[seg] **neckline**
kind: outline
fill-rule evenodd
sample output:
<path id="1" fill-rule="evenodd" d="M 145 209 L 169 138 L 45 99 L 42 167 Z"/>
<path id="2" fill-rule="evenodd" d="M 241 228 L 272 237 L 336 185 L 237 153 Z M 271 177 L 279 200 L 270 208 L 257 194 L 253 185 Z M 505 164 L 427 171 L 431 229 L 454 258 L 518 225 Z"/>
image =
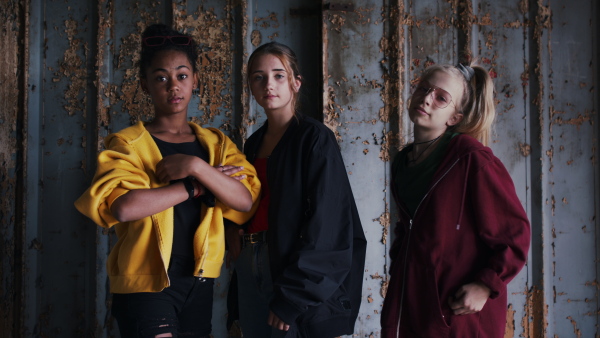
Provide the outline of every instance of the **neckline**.
<path id="1" fill-rule="evenodd" d="M 169 142 L 161 139 L 151 134 L 150 134 L 152 138 L 156 141 L 158 141 L 166 144 L 175 145 L 180 145 L 193 144 L 199 141 L 197 140 L 199 139 L 194 139 L 193 141 L 185 142 Z"/>

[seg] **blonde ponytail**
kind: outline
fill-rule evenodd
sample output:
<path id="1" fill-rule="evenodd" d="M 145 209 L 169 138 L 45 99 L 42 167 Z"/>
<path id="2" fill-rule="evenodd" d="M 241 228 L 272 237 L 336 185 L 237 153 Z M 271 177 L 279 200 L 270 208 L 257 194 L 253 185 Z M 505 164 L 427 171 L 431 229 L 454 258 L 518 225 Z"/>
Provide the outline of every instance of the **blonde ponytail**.
<path id="1" fill-rule="evenodd" d="M 463 76 L 463 80 L 468 86 L 468 90 L 465 90 L 462 101 L 458 109 L 463 115 L 462 121 L 452 128 L 453 131 L 470 135 L 478 140 L 485 145 L 489 145 L 491 134 L 491 128 L 495 118 L 494 87 L 492 79 L 486 69 L 479 66 L 475 65 L 470 68 L 474 71 L 472 76 L 469 81 Z"/>

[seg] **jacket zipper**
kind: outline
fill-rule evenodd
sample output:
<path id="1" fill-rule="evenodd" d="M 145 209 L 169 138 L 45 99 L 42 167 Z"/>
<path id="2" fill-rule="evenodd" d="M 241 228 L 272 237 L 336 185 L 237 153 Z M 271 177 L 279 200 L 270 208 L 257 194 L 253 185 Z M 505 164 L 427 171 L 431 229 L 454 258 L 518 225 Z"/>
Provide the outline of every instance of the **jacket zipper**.
<path id="1" fill-rule="evenodd" d="M 412 231 L 414 216 L 410 217 L 410 213 L 401 206 L 400 207 L 410 218 L 409 223 L 409 228 L 407 236 L 407 241 L 405 250 L 404 254 L 403 275 L 400 300 L 400 308 L 397 327 L 396 332 L 396 337 L 399 337 L 399 332 L 401 323 L 401 319 L 403 307 L 404 294 L 406 279 L 407 260 L 408 256 L 408 252 L 410 241 L 410 236 Z M 431 192 L 439 183 L 450 171 L 458 162 L 460 159 L 459 157 L 444 173 L 431 187 L 423 197 L 420 201 L 415 210 L 414 215 L 416 215 L 422 203 L 427 197 Z"/>
<path id="2" fill-rule="evenodd" d="M 159 246 L 159 254 L 163 263 L 163 267 L 165 274 L 167 278 L 167 284 L 163 289 L 170 286 L 170 280 L 167 267 L 164 262 L 165 262 L 162 250 L 160 248 L 161 248 L 161 244 L 159 238 L 159 236 L 156 236 L 157 242 L 158 248 Z M 160 235 L 160 230 L 158 224 L 158 222 L 156 221 L 154 216 L 152 216 L 153 225 L 154 225 L 158 235 L 159 233 Z"/>
<path id="3" fill-rule="evenodd" d="M 198 275 L 196 277 L 200 279 L 202 281 L 206 281 L 203 277 L 204 269 L 203 269 L 208 251 L 209 243 L 208 237 L 210 236 L 208 231 L 204 242 L 204 244 L 205 248 L 203 252 L 205 253 L 202 258 Z M 219 161 L 215 161 L 215 163 L 218 162 L 218 164 L 223 165 L 224 153 L 225 152 L 224 147 L 225 140 L 222 138 L 220 141 L 219 145 L 220 149 L 219 148 L 220 156 Z"/>

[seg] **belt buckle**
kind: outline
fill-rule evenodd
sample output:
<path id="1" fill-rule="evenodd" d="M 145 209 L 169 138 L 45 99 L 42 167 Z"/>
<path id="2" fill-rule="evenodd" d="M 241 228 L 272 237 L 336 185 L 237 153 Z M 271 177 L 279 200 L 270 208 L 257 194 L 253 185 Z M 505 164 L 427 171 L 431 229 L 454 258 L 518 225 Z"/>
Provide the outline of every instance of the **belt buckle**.
<path id="1" fill-rule="evenodd" d="M 250 244 L 254 244 L 259 242 L 258 234 L 260 233 L 251 233 L 250 236 Z"/>

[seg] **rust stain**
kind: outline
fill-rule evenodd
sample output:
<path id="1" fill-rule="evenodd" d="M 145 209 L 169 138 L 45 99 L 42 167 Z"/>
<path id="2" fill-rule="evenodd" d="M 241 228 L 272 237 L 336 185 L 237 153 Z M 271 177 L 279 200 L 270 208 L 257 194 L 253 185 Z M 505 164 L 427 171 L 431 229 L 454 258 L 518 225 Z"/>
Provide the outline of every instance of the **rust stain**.
<path id="1" fill-rule="evenodd" d="M 452 26 L 451 24 L 452 20 L 448 18 L 442 18 L 435 16 L 432 17 L 432 18 L 426 21 L 426 23 L 430 25 L 434 25 L 441 29 L 447 29 L 451 27 Z"/>
<path id="2" fill-rule="evenodd" d="M 485 44 L 488 49 L 488 50 L 492 50 L 494 45 L 495 40 L 493 36 L 493 32 L 491 30 L 486 36 Z"/>
<path id="3" fill-rule="evenodd" d="M 233 101 L 229 82 L 232 76 L 233 55 L 231 51 L 232 39 L 232 31 L 231 4 L 226 4 L 224 8 L 224 17 L 220 19 L 212 8 L 206 10 L 200 5 L 192 15 L 174 10 L 174 21 L 178 27 L 186 28 L 200 45 L 199 60 L 199 93 L 200 101 L 198 109 L 204 113 L 195 120 L 202 125 L 214 122 L 214 118 L 223 111 L 225 116 L 224 122 L 219 128 L 226 131 L 231 127 Z"/>
<path id="4" fill-rule="evenodd" d="M 254 24 L 258 25 L 261 22 L 263 22 L 259 25 L 263 28 L 267 28 L 269 27 L 273 28 L 277 28 L 280 26 L 278 21 L 277 14 L 274 12 L 270 12 L 268 16 L 266 17 L 254 17 L 253 22 L 254 20 Z"/>
<path id="5" fill-rule="evenodd" d="M 357 19 L 353 21 L 354 24 L 359 25 L 366 25 L 371 23 L 371 12 L 373 12 L 376 8 L 377 7 L 373 6 L 369 8 L 361 7 L 356 8 L 353 13 L 355 13 L 357 18 Z M 374 22 L 375 25 L 379 24 L 379 19 Z"/>
<path id="6" fill-rule="evenodd" d="M 78 22 L 74 20 L 65 20 L 65 30 L 69 44 L 69 48 L 65 50 L 63 60 L 60 64 L 59 69 L 59 77 L 65 76 L 68 80 L 68 85 L 64 95 L 67 102 L 64 108 L 71 117 L 78 112 L 82 112 L 85 117 L 87 102 L 86 88 L 87 80 L 87 69 L 85 63 L 85 59 L 79 54 L 82 50 L 86 59 L 89 52 L 88 44 L 81 39 L 76 38 L 78 31 Z"/>
<path id="7" fill-rule="evenodd" d="M 530 290 L 526 290 L 526 301 L 524 307 L 524 313 L 521 321 L 521 325 L 523 329 L 523 337 L 544 337 L 548 324 L 547 320 L 548 310 L 548 306 L 545 304 L 543 291 L 534 286 Z"/>
<path id="8" fill-rule="evenodd" d="M 555 117 L 557 118 L 552 121 L 552 123 L 560 126 L 565 125 L 572 125 L 577 127 L 577 130 L 579 130 L 581 126 L 585 123 L 589 123 L 591 126 L 593 123 L 593 118 L 590 114 L 590 113 L 586 111 L 582 114 L 577 114 L 579 115 L 575 118 L 568 119 L 564 120 L 561 116 Z M 553 113 L 560 113 L 564 114 L 564 112 L 556 112 L 556 111 Z"/>
<path id="9" fill-rule="evenodd" d="M 516 21 L 504 23 L 503 27 L 506 28 L 511 28 L 516 29 L 523 28 L 527 26 L 527 23 L 524 23 L 519 20 L 516 20 Z"/>
<path id="10" fill-rule="evenodd" d="M 249 54 L 245 44 L 243 44 L 243 59 L 240 77 L 242 80 L 242 84 L 241 106 L 242 110 L 241 115 L 241 122 L 237 134 L 231 135 L 235 138 L 238 134 L 243 144 L 248 137 L 248 128 L 256 123 L 255 118 L 250 119 L 249 114 L 250 92 L 247 83 L 247 61 Z M 245 13 L 242 17 L 242 23 L 241 36 L 244 41 L 248 36 L 249 19 L 247 13 L 248 5 L 247 1 L 241 1 L 241 12 Z"/>
<path id="11" fill-rule="evenodd" d="M 149 120 L 153 115 L 153 107 L 150 96 L 145 94 L 142 90 L 139 84 L 139 73 L 138 68 L 133 65 L 139 64 L 141 44 L 140 39 L 142 31 L 146 27 L 138 24 L 137 27 L 138 32 L 129 34 L 121 38 L 121 44 L 119 50 L 119 56 L 117 60 L 117 65 L 118 69 L 124 69 L 123 81 L 120 86 L 107 84 L 105 88 L 104 95 L 108 100 L 110 107 L 110 113 L 117 114 L 113 107 L 120 101 L 122 111 L 128 113 L 132 124 L 140 120 Z M 154 21 L 149 21 L 149 24 Z"/>
<path id="12" fill-rule="evenodd" d="M 98 26 L 97 41 L 96 45 L 97 49 L 96 64 L 96 76 L 94 83 L 97 89 L 97 101 L 96 112 L 98 127 L 108 127 L 110 122 L 110 106 L 115 103 L 110 101 L 115 97 L 110 93 L 115 93 L 115 89 L 111 91 L 108 87 L 112 85 L 116 87 L 114 84 L 110 84 L 104 79 L 106 75 L 110 73 L 109 68 L 113 66 L 109 63 L 105 64 L 105 61 L 109 54 L 114 54 L 114 45 L 106 42 L 109 38 L 107 35 L 114 25 L 112 12 L 114 12 L 114 2 L 105 3 L 104 1 L 98 1 Z M 96 142 L 98 151 L 102 150 L 103 142 L 103 135 L 98 134 Z M 82 168 L 85 172 L 85 165 L 86 161 L 82 161 Z M 82 129 L 86 129 L 85 124 Z"/>
<path id="13" fill-rule="evenodd" d="M 380 160 L 384 162 L 389 162 L 391 159 L 391 154 L 390 154 L 392 142 L 389 141 L 395 139 L 395 133 L 391 132 L 390 130 L 388 133 L 384 127 L 383 134 L 384 134 L 381 141 L 381 150 L 379 156 Z"/>
<path id="14" fill-rule="evenodd" d="M 467 59 L 471 59 L 473 53 L 470 48 L 472 40 L 472 34 L 471 27 L 477 20 L 476 16 L 473 10 L 473 5 L 471 1 L 458 1 L 453 4 L 454 10 L 458 15 L 458 18 L 456 22 L 455 26 L 465 34 L 466 40 L 464 43 L 464 50 L 460 53 Z"/>
<path id="15" fill-rule="evenodd" d="M 0 37 L 0 83 L 3 87 L 0 91 L 0 197 L 0 236 L 2 240 L 0 247 L 0 298 L 5 306 L 0 306 L 0 325 L 5 336 L 21 336 L 16 325 L 19 314 L 14 312 L 22 299 L 23 295 L 17 289 L 15 276 L 24 274 L 27 267 L 15 263 L 21 259 L 16 254 L 19 249 L 23 249 L 17 232 L 21 216 L 17 215 L 15 202 L 18 198 L 17 155 L 20 147 L 27 147 L 27 138 L 23 139 L 23 144 L 17 144 L 17 122 L 21 112 L 26 116 L 26 112 L 20 111 L 22 102 L 26 102 L 28 89 L 20 80 L 28 75 L 20 75 L 21 71 L 27 72 L 28 67 L 27 60 L 27 40 L 23 42 L 25 51 L 21 52 L 19 42 L 19 34 L 23 29 L 28 30 L 29 24 L 26 19 L 24 23 L 19 19 L 21 6 L 28 8 L 29 4 L 16 1 L 1 1 L 0 6 L 0 26 L 2 30 Z M 27 168 L 24 158 L 23 168 Z"/>
<path id="16" fill-rule="evenodd" d="M 531 147 L 529 144 L 523 143 L 519 143 L 519 149 L 522 155 L 525 157 L 529 156 L 531 153 Z"/>
<path id="17" fill-rule="evenodd" d="M 520 0 L 519 5 L 520 13 L 524 15 L 526 15 L 529 11 L 529 1 L 527 0 Z"/>
<path id="18" fill-rule="evenodd" d="M 516 311 L 513 308 L 512 304 L 509 304 L 508 306 L 506 318 L 506 325 L 504 338 L 511 338 L 515 336 L 515 315 Z"/>
<path id="19" fill-rule="evenodd" d="M 329 14 L 328 16 L 328 20 L 331 24 L 331 28 L 330 29 L 339 33 L 341 33 L 342 26 L 344 26 L 346 20 L 344 16 L 339 14 Z"/>
<path id="20" fill-rule="evenodd" d="M 390 220 L 391 218 L 388 206 L 386 202 L 386 207 L 384 212 L 377 218 L 372 220 L 375 222 L 379 222 L 380 224 L 383 228 L 383 232 L 381 242 L 384 244 L 388 243 L 387 242 L 387 237 L 389 233 L 390 225 Z"/>
<path id="21" fill-rule="evenodd" d="M 259 47 L 257 46 L 261 45 L 262 39 L 261 32 L 257 30 L 253 30 L 251 36 L 251 42 L 254 47 Z"/>
<path id="22" fill-rule="evenodd" d="M 577 324 L 575 320 L 570 316 L 567 317 L 567 318 L 570 322 L 573 327 L 574 333 L 577 338 L 581 338 L 581 331 L 577 326 Z"/>
<path id="23" fill-rule="evenodd" d="M 324 118 L 323 123 L 334 132 L 339 143 L 341 140 L 341 136 L 337 128 L 342 124 L 338 121 L 339 117 L 339 113 L 343 107 L 336 103 L 336 96 L 335 89 L 331 86 L 327 86 L 326 89 L 327 94 L 326 99 L 327 99 L 326 104 L 324 111 Z"/>

